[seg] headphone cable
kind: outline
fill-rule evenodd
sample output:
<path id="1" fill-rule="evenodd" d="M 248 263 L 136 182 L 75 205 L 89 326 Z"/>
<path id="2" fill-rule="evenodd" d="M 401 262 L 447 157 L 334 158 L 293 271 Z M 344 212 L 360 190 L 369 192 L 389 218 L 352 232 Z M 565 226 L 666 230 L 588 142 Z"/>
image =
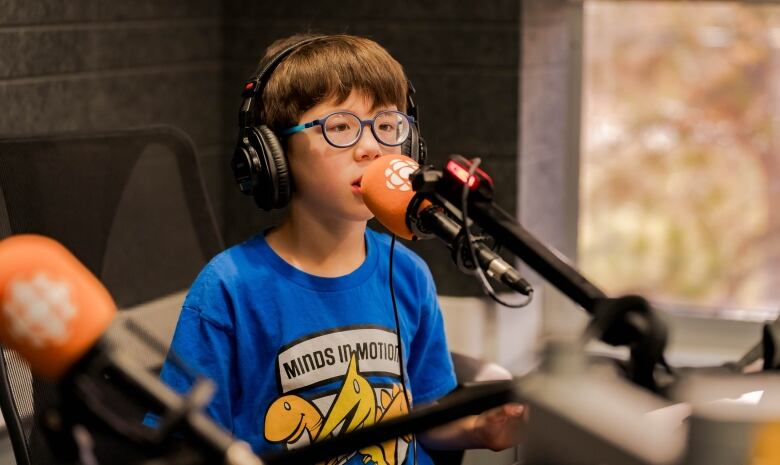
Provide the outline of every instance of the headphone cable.
<path id="1" fill-rule="evenodd" d="M 475 265 L 476 274 L 484 292 L 494 301 L 508 308 L 520 308 L 525 307 L 530 304 L 533 299 L 533 288 L 527 297 L 522 302 L 516 303 L 509 303 L 500 298 L 491 285 L 478 261 L 475 248 L 473 243 L 474 239 L 467 222 L 468 196 L 470 192 L 469 183 L 465 182 L 463 186 L 461 198 L 461 208 L 463 228 L 466 235 L 466 239 L 472 260 Z M 482 160 L 478 157 L 472 160 L 467 179 L 470 180 L 475 174 Z"/>
<path id="2" fill-rule="evenodd" d="M 411 404 L 407 390 L 406 383 L 406 379 L 404 363 L 402 338 L 401 337 L 400 320 L 394 288 L 393 277 L 393 261 L 396 238 L 396 234 L 391 234 L 391 241 L 389 253 L 389 287 L 394 313 L 398 346 L 399 364 L 403 395 L 407 406 L 407 411 L 411 412 Z M 412 435 L 413 455 L 413 465 L 417 465 L 417 440 L 416 435 Z M 408 456 L 408 447 L 407 449 L 407 458 Z"/>

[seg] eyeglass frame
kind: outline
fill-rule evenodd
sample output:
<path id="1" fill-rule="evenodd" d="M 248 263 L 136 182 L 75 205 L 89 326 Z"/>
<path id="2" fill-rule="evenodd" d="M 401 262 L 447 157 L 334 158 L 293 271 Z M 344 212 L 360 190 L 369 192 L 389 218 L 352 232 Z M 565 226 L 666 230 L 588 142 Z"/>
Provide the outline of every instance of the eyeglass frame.
<path id="1" fill-rule="evenodd" d="M 390 147 L 396 147 L 401 145 L 410 137 L 412 129 L 411 126 L 415 124 L 415 118 L 400 111 L 396 110 L 384 110 L 379 112 L 371 119 L 363 120 L 356 114 L 350 111 L 336 111 L 327 115 L 322 118 L 288 128 L 282 131 L 282 136 L 286 138 L 294 134 L 315 126 L 320 126 L 323 137 L 331 146 L 338 148 L 346 148 L 354 146 L 361 139 L 364 126 L 368 125 L 376 141 L 383 145 Z M 358 133 L 354 141 L 348 145 L 338 145 L 331 141 L 327 135 L 325 129 L 325 120 L 337 114 L 348 114 L 354 116 L 360 123 Z M 402 116 L 407 119 L 410 125 L 408 134 L 403 140 L 395 144 L 389 144 L 382 142 L 375 131 L 374 124 L 377 117 L 384 113 L 395 113 Z"/>

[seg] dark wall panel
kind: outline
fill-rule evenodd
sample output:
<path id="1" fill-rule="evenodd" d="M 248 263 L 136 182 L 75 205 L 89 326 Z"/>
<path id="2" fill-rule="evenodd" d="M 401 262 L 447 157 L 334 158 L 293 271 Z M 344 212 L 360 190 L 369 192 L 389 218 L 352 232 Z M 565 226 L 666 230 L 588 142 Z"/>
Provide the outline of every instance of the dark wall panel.
<path id="1" fill-rule="evenodd" d="M 223 88 L 222 4 L 211 0 L 137 0 L 128 2 L 37 0 L 0 0 L 0 106 L 0 137 L 79 131 L 86 132 L 159 124 L 170 124 L 181 128 L 192 137 L 201 157 L 212 156 L 225 146 L 221 97 Z M 207 183 L 217 210 L 221 211 L 225 180 L 221 172 L 206 170 Z"/>
<path id="2" fill-rule="evenodd" d="M 252 0 L 225 0 L 225 14 L 229 17 L 264 17 L 270 20 L 295 18 L 317 22 L 322 20 L 353 21 L 353 25 L 359 21 L 370 20 L 381 22 L 416 21 L 426 20 L 439 22 L 460 23 L 469 21 L 508 22 L 519 22 L 519 2 L 515 0 L 487 0 L 479 2 L 461 1 L 431 0 L 422 1 L 402 0 L 390 3 L 368 2 L 361 0 L 347 0 L 336 3 L 310 1 L 288 2 L 259 2 Z"/>
<path id="3" fill-rule="evenodd" d="M 0 9 L 3 13 L 1 24 L 6 25 L 59 24 L 78 22 L 102 22 L 114 20 L 209 17 L 211 18 L 220 17 L 222 10 L 221 2 L 206 0 L 137 0 L 122 2 L 108 2 L 104 0 L 80 0 L 76 1 L 46 0 L 29 1 L 25 0 L 0 0 Z"/>
<path id="4" fill-rule="evenodd" d="M 160 68 L 62 75 L 55 78 L 45 77 L 29 78 L 0 81 L 0 99 L 3 103 L 3 111 L 0 117 L 0 135 L 23 135 L 70 131 L 82 131 L 129 127 L 159 123 L 173 124 L 182 128 L 199 144 L 216 143 L 220 134 L 213 129 L 219 125 L 219 117 L 214 110 L 219 107 L 220 73 L 219 62 L 202 65 Z"/>
<path id="5" fill-rule="evenodd" d="M 0 27 L 0 79 L 33 76 L 41 76 L 160 65 L 206 62 L 218 63 L 221 51 L 221 24 L 218 18 L 201 19 L 128 21 L 105 23 L 93 23 L 28 26 Z"/>

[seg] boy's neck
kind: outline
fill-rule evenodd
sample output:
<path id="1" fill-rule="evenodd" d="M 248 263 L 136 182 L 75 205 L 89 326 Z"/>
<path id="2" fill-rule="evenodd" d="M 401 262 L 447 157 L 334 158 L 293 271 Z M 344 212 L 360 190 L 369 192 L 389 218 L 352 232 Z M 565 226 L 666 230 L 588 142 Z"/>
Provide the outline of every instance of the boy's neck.
<path id="1" fill-rule="evenodd" d="M 366 257 L 365 234 L 366 222 L 324 221 L 305 215 L 298 215 L 292 207 L 280 226 L 267 233 L 266 239 L 271 249 L 292 266 L 313 275 L 325 277 L 336 277 L 348 274 L 360 267 Z"/>

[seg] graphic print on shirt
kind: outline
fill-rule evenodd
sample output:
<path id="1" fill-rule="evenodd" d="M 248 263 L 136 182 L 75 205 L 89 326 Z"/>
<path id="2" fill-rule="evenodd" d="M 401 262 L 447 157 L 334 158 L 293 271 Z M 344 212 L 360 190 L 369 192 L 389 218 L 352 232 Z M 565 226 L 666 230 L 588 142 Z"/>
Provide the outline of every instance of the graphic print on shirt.
<path id="1" fill-rule="evenodd" d="M 282 348 L 277 357 L 277 373 L 281 395 L 271 403 L 266 412 L 264 426 L 264 436 L 267 441 L 282 444 L 289 449 L 299 447 L 343 433 L 361 429 L 409 412 L 400 383 L 400 368 L 396 334 L 388 329 L 374 326 L 352 326 L 306 337 Z M 379 465 L 398 465 L 404 462 L 412 436 L 405 436 L 361 449 L 352 454 L 332 459 L 326 465 L 343 464 L 355 454 L 360 454 L 362 463 L 374 462 Z M 333 389 L 307 396 L 305 392 L 316 386 L 333 385 Z"/>

